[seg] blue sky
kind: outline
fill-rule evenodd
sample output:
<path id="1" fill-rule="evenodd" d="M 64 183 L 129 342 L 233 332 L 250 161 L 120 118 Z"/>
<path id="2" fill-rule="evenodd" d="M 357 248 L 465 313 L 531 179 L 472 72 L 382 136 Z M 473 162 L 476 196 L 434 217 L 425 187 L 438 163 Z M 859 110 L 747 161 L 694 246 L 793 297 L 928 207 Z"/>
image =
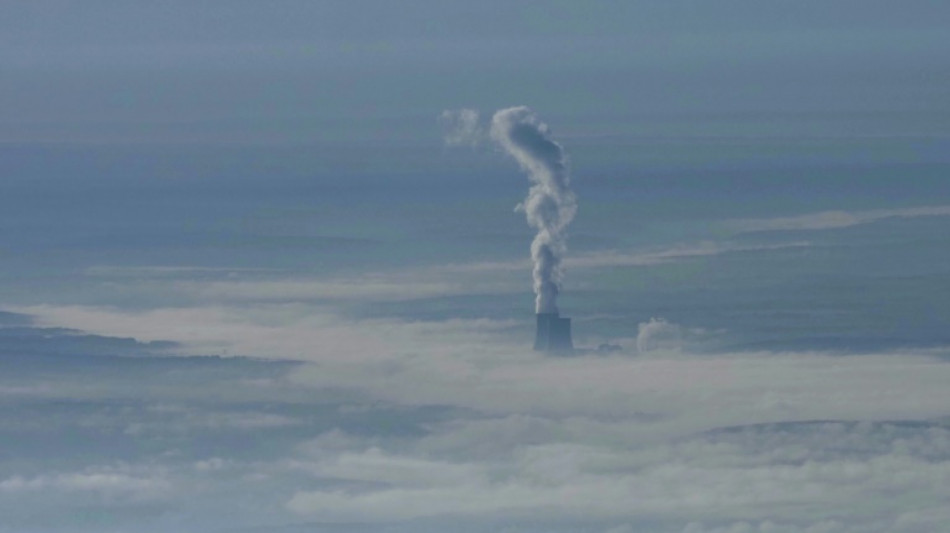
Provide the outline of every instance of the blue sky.
<path id="1" fill-rule="evenodd" d="M 43 2 L 0 5 L 0 420 L 0 532 L 160 532 L 431 531 L 733 533 L 931 532 L 947 529 L 950 491 L 950 246 L 949 9 L 939 2 L 273 2 Z M 531 352 L 534 329 L 530 244 L 536 232 L 517 209 L 532 185 L 504 143 L 487 135 L 496 110 L 528 105 L 566 154 L 578 211 L 567 229 L 559 309 L 572 319 L 577 355 L 558 357 Z M 479 113 L 463 137 L 441 118 L 464 108 Z M 608 354 L 592 353 L 603 342 L 623 348 Z"/>

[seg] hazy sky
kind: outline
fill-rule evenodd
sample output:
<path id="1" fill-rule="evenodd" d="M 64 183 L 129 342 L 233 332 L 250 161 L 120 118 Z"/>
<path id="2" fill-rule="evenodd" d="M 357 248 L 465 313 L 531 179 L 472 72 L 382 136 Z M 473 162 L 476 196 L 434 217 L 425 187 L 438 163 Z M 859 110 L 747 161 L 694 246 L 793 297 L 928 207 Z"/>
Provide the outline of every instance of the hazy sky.
<path id="1" fill-rule="evenodd" d="M 0 67 L 5 73 L 1 97 L 7 102 L 0 116 L 0 138 L 11 140 L 189 140 L 271 142 L 339 141 L 346 138 L 427 137 L 422 125 L 441 109 L 462 106 L 489 108 L 528 102 L 541 113 L 570 121 L 600 121 L 652 114 L 817 112 L 834 114 L 877 113 L 879 126 L 926 133 L 946 122 L 946 55 L 950 9 L 940 2 L 906 1 L 898 9 L 890 2 L 864 1 L 808 2 L 555 2 L 244 2 L 159 2 L 145 5 L 93 0 L 89 1 L 6 2 L 0 9 Z"/>
<path id="2" fill-rule="evenodd" d="M 930 533 L 950 529 L 950 60 L 950 4 L 945 2 L 779 1 L 456 2 L 452 1 L 83 1 L 0 2 L 0 533 L 328 532 L 419 533 Z M 535 323 L 530 242 L 546 226 L 563 261 L 557 304 L 572 321 L 576 354 L 556 357 L 531 351 Z"/>

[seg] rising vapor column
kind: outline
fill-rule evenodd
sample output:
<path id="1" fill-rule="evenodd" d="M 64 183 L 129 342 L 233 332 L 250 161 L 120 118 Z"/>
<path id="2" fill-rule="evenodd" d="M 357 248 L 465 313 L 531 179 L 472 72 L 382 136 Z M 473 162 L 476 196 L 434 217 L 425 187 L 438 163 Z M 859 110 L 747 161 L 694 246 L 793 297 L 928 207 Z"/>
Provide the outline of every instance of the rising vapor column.
<path id="1" fill-rule="evenodd" d="M 576 198 L 570 187 L 570 176 L 567 157 L 561 145 L 550 137 L 549 129 L 528 107 L 515 107 L 497 111 L 492 118 L 490 135 L 505 151 L 515 159 L 527 174 L 532 184 L 527 197 L 521 206 L 531 227 L 538 231 L 531 245 L 534 286 L 538 324 L 535 349 L 545 351 L 568 351 L 573 349 L 570 331 L 570 320 L 558 316 L 557 298 L 562 277 L 561 262 L 566 249 L 566 228 L 573 218 L 577 210 Z"/>
<path id="2" fill-rule="evenodd" d="M 562 275 L 561 268 L 562 257 L 566 250 L 566 228 L 576 213 L 576 198 L 570 187 L 570 177 L 567 158 L 561 145 L 550 138 L 549 129 L 528 107 L 514 107 L 498 111 L 493 115 L 490 132 L 491 137 L 510 155 L 515 159 L 527 174 L 532 184 L 527 197 L 521 207 L 525 213 L 529 225 L 538 231 L 531 245 L 534 286 L 537 313 L 557 313 L 557 299 Z"/>

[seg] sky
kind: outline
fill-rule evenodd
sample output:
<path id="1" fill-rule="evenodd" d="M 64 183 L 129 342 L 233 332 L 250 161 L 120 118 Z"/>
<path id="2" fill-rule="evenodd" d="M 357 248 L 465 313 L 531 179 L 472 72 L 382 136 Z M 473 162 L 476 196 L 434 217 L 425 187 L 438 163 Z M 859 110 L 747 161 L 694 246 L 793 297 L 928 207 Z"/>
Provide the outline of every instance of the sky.
<path id="1" fill-rule="evenodd" d="M 435 2 L 50 1 L 0 3 L 0 519 L 0 532 L 267 532 L 924 533 L 950 527 L 950 226 L 950 8 L 940 2 L 812 1 Z M 536 286 L 552 290 L 562 316 L 573 319 L 574 354 L 534 353 Z"/>

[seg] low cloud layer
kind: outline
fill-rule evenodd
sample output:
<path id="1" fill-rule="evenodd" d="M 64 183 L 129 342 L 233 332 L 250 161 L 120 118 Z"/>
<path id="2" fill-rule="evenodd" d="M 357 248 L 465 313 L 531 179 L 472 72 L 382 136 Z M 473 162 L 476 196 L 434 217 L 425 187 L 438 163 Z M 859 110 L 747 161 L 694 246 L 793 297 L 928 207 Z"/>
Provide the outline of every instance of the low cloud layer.
<path id="1" fill-rule="evenodd" d="M 828 418 L 875 419 L 939 416 L 950 398 L 941 383 L 950 378 L 950 367 L 934 356 L 941 352 L 904 351 L 843 357 L 835 354 L 757 351 L 712 355 L 684 353 L 684 338 L 702 334 L 658 318 L 641 324 L 634 336 L 640 356 L 616 355 L 607 357 L 552 359 L 530 352 L 526 343 L 509 341 L 502 334 L 512 323 L 487 320 L 402 321 L 377 319 L 353 322 L 334 314 L 299 306 L 263 306 L 238 312 L 224 308 L 163 309 L 140 313 L 85 307 L 35 307 L 22 309 L 49 321 L 96 333 L 149 340 L 162 337 L 181 343 L 180 351 L 216 354 L 265 354 L 277 359 L 293 359 L 311 363 L 294 370 L 293 378 L 300 386 L 352 388 L 366 394 L 405 405 L 439 404 L 502 413 L 575 415 L 645 413 L 662 419 L 653 430 L 684 432 L 740 423 Z M 914 391 L 906 390 L 903 383 L 915 383 Z"/>
<path id="2" fill-rule="evenodd" d="M 882 532 L 904 519 L 893 511 L 901 506 L 889 496 L 894 491 L 913 496 L 921 509 L 937 509 L 950 464 L 946 445 L 950 432 L 946 427 L 918 427 L 887 424 L 822 422 L 757 426 L 701 434 L 664 446 L 641 447 L 619 444 L 551 443 L 524 445 L 480 463 L 457 463 L 436 459 L 420 460 L 386 453 L 376 448 L 335 456 L 313 463 L 312 472 L 382 486 L 356 491 L 304 491 L 296 493 L 287 504 L 294 512 L 349 522 L 386 522 L 433 516 L 510 515 L 542 514 L 548 521 L 596 517 L 604 521 L 684 516 L 695 518 L 682 531 L 705 531 L 701 523 L 719 523 L 724 515 L 753 524 L 769 521 L 796 530 L 837 523 L 842 505 L 862 500 L 872 510 L 857 524 L 831 531 L 855 530 L 858 525 Z M 806 517 L 801 511 L 802 506 L 812 507 Z"/>
<path id="3" fill-rule="evenodd" d="M 239 307 L 169 308 L 136 313 L 112 308 L 42 306 L 20 309 L 33 315 L 38 326 L 55 323 L 105 334 L 177 341 L 181 354 L 219 351 L 296 359 L 293 365 L 210 358 L 214 366 L 195 368 L 193 359 L 129 360 L 143 369 L 99 378 L 92 390 L 70 373 L 47 370 L 16 386 L 0 383 L 27 416 L 2 426 L 22 438 L 49 425 L 49 398 L 74 404 L 72 418 L 44 430 L 73 435 L 74 442 L 109 443 L 126 458 L 85 454 L 57 468 L 24 451 L 20 462 L 0 469 L 0 489 L 10 504 L 0 509 L 24 522 L 28 519 L 11 505 L 25 505 L 41 491 L 55 502 L 78 501 L 92 507 L 117 509 L 162 508 L 169 516 L 187 514 L 194 500 L 210 511 L 235 498 L 248 502 L 247 512 L 229 513 L 234 525 L 300 523 L 324 531 L 439 531 L 462 522 L 478 529 L 501 523 L 513 531 L 553 531 L 560 527 L 597 531 L 706 532 L 921 532 L 940 527 L 950 471 L 950 429 L 946 425 L 950 371 L 944 352 L 895 351 L 851 355 L 766 351 L 703 353 L 691 350 L 704 336 L 695 328 L 656 318 L 631 329 L 635 352 L 557 359 L 536 354 L 502 334 L 510 324 L 483 320 L 407 321 L 387 319 L 359 322 L 320 308 L 266 304 Z M 260 444 L 251 448 L 234 445 L 251 439 Z M 200 389 L 182 379 L 199 379 Z"/>
<path id="4" fill-rule="evenodd" d="M 815 346 L 787 350 L 768 343 L 730 344 L 720 339 L 747 324 L 714 319 L 745 305 L 758 314 L 774 314 L 795 336 L 824 334 L 832 309 L 813 307 L 836 294 L 826 289 L 809 295 L 806 320 L 798 321 L 774 289 L 760 295 L 757 286 L 728 301 L 674 300 L 684 278 L 640 310 L 617 313 L 596 289 L 626 283 L 640 291 L 647 276 L 694 276 L 701 291 L 709 291 L 722 265 L 778 263 L 819 250 L 812 242 L 778 238 L 768 241 L 738 239 L 588 251 L 565 262 L 594 287 L 585 295 L 581 281 L 574 295 L 598 299 L 598 315 L 577 317 L 576 331 L 623 346 L 619 351 L 586 352 L 574 357 L 549 357 L 530 351 L 531 306 L 500 316 L 498 302 L 522 301 L 529 262 L 521 260 L 434 264 L 366 273 L 300 276 L 279 270 L 170 267 L 97 267 L 84 271 L 83 281 L 152 302 L 149 306 L 39 304 L 10 306 L 0 313 L 0 404 L 0 436 L 12 451 L 0 465 L 0 531 L 76 531 L 76 526 L 40 512 L 47 505 L 87 512 L 86 531 L 169 530 L 269 531 L 279 524 L 288 531 L 441 531 L 719 533 L 920 533 L 938 531 L 949 521 L 943 504 L 950 496 L 949 353 L 943 344 L 917 348 L 898 344 L 844 352 Z M 698 303 L 709 306 L 694 315 L 681 311 Z"/>

